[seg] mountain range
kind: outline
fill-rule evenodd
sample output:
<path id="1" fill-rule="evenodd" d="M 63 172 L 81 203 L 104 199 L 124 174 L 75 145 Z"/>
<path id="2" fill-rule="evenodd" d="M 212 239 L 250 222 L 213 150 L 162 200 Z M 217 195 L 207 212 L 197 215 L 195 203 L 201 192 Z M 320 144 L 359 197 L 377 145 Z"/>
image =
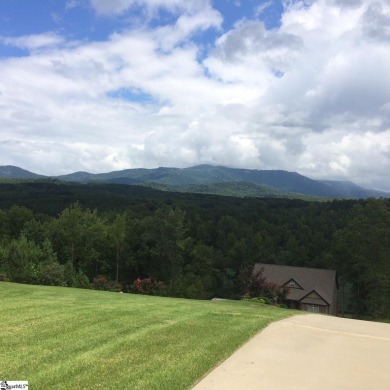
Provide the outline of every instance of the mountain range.
<path id="1" fill-rule="evenodd" d="M 185 168 L 169 168 L 163 167 L 152 169 L 129 169 L 104 173 L 94 174 L 86 172 L 77 172 L 66 175 L 56 176 L 45 176 L 36 174 L 15 166 L 0 166 L 0 179 L 36 180 L 47 179 L 54 179 L 67 182 L 88 183 L 107 183 L 131 185 L 141 185 L 167 191 L 203 193 L 238 196 L 275 197 L 294 197 L 307 196 L 337 198 L 347 198 L 390 197 L 390 193 L 364 188 L 348 181 L 314 180 L 294 172 L 279 170 L 263 170 L 231 168 L 220 166 L 202 165 Z"/>

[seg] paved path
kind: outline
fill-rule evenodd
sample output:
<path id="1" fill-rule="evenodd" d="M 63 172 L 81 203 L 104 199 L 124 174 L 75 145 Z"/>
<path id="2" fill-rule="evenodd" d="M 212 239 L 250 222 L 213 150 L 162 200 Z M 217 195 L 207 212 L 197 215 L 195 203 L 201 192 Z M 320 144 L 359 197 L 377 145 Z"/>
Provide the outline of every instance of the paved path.
<path id="1" fill-rule="evenodd" d="M 296 316 L 271 324 L 236 352 L 195 386 L 192 390 L 261 390 L 265 389 L 280 390 L 288 389 L 333 390 L 383 390 L 390 389 L 390 324 L 386 324 L 346 319 L 312 314 Z"/>

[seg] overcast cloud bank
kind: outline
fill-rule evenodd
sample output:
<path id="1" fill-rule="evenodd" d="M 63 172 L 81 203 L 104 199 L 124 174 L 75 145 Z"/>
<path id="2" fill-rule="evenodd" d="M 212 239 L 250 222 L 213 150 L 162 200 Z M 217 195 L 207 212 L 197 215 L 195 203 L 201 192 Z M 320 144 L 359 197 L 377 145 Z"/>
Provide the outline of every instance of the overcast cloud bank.
<path id="1" fill-rule="evenodd" d="M 103 172 L 128 168 L 167 166 L 183 167 L 203 163 L 209 163 L 244 168 L 293 170 L 315 179 L 347 179 L 365 186 L 390 191 L 390 4 L 385 0 L 336 0 L 286 1 L 279 25 L 267 29 L 260 16 L 267 12 L 267 2 L 253 2 L 253 17 L 237 20 L 231 29 L 224 27 L 224 15 L 211 1 L 151 0 L 91 0 L 90 6 L 95 18 L 119 18 L 118 27 L 102 40 L 76 39 L 60 29 L 37 34 L 0 37 L 1 45 L 24 50 L 23 55 L 0 57 L 0 165 L 12 164 L 46 175 L 57 175 L 77 171 Z M 74 0 L 68 2 L 65 7 L 75 13 L 80 3 Z"/>

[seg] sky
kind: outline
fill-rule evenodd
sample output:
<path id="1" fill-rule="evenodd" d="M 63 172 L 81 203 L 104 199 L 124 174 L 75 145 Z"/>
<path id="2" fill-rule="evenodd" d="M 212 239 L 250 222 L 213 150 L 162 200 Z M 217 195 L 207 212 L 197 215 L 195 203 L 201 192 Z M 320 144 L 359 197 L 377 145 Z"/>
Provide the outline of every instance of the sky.
<path id="1" fill-rule="evenodd" d="M 0 0 L 0 165 L 14 165 L 43 175 L 58 175 L 79 171 L 97 173 L 131 168 L 182 167 L 205 164 L 254 169 L 279 169 L 296 172 L 314 179 L 348 180 L 366 187 L 390 191 L 390 2 L 386 0 L 63 0 Z"/>

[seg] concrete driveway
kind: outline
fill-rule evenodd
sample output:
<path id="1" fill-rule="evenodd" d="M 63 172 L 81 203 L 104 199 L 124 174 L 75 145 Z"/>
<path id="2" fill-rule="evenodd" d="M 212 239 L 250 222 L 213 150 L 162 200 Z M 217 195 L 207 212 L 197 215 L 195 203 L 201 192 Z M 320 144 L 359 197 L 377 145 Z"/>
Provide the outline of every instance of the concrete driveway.
<path id="1" fill-rule="evenodd" d="M 313 314 L 295 316 L 272 324 L 257 335 L 198 383 L 192 390 L 210 390 L 285 389 L 342 390 L 346 389 L 357 390 L 372 390 L 390 389 L 390 324 L 361 321 Z"/>

